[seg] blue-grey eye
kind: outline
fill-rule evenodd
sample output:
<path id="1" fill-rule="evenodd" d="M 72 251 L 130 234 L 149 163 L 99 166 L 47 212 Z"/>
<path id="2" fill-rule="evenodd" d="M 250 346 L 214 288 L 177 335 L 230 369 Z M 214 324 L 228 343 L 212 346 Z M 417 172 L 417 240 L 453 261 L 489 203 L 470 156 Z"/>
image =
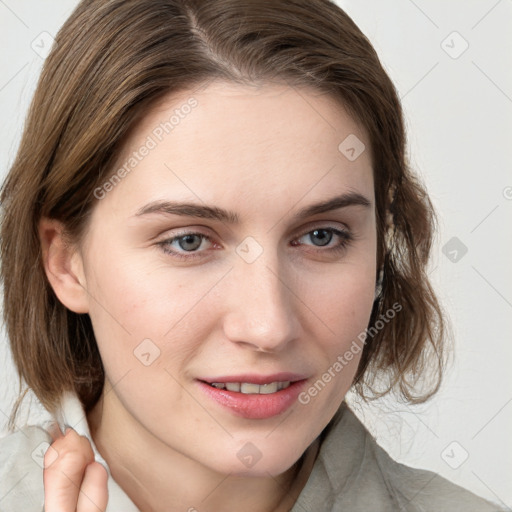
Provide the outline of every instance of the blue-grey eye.
<path id="1" fill-rule="evenodd" d="M 193 251 L 199 248 L 201 244 L 204 237 L 200 235 L 194 234 L 189 234 L 176 238 L 176 239 L 180 248 L 186 251 Z"/>
<path id="2" fill-rule="evenodd" d="M 332 230 L 322 229 L 315 229 L 309 233 L 310 238 L 313 242 L 315 238 L 320 242 L 316 245 L 323 246 L 329 244 L 332 239 L 333 235 L 333 234 Z"/>

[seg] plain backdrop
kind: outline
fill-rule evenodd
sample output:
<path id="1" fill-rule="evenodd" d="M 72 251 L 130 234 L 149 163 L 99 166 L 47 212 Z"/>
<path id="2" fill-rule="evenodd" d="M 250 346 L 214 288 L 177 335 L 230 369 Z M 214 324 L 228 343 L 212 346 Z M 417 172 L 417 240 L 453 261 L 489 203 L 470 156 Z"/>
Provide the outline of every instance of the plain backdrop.
<path id="1" fill-rule="evenodd" d="M 389 398 L 369 405 L 353 402 L 357 413 L 391 456 L 411 466 L 429 469 L 503 506 L 512 507 L 512 381 L 509 370 L 512 360 L 512 159 L 510 149 L 512 142 L 512 0 L 346 0 L 338 2 L 368 36 L 401 95 L 407 123 L 410 162 L 426 183 L 442 221 L 431 267 L 431 276 L 451 320 L 456 342 L 454 363 L 438 396 L 420 407 L 398 404 Z M 0 0 L 0 167 L 2 179 L 15 155 L 29 101 L 44 60 L 37 42 L 54 35 L 76 5 L 76 0 Z M 1 436 L 18 386 L 4 331 L 0 340 L 0 432 Z M 20 418 L 34 424 L 48 417 L 35 400 L 29 400 Z"/>

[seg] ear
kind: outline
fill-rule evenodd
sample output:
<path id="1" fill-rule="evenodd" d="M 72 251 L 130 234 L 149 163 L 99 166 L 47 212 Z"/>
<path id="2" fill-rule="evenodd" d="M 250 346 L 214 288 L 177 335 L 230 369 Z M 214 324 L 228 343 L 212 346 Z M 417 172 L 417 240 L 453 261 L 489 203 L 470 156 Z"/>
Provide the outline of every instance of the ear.
<path id="1" fill-rule="evenodd" d="M 64 235 L 64 227 L 62 223 L 56 220 L 43 217 L 39 222 L 38 229 L 42 252 L 42 260 L 46 275 L 56 295 L 63 305 L 75 313 L 87 313 L 89 309 L 89 304 L 83 265 L 82 257 L 77 248 L 69 244 Z"/>

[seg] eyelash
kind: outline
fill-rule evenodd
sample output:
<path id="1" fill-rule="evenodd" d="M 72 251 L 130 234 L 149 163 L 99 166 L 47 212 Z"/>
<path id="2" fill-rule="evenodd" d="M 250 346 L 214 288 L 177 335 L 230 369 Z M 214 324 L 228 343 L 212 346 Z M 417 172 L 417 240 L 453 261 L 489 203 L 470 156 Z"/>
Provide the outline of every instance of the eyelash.
<path id="1" fill-rule="evenodd" d="M 190 231 L 192 232 L 185 232 L 173 237 L 157 243 L 157 245 L 161 247 L 164 253 L 178 259 L 190 261 L 202 257 L 200 252 L 195 251 L 191 251 L 185 254 L 180 252 L 169 249 L 170 244 L 178 240 L 187 236 L 198 236 L 205 240 L 212 242 L 211 238 L 203 233 Z M 315 231 L 327 231 L 339 237 L 340 241 L 336 246 L 325 249 L 316 250 L 313 252 L 321 253 L 338 254 L 346 250 L 354 238 L 352 234 L 346 231 L 330 227 L 316 227 L 298 236 L 296 240 L 313 233 Z M 295 246 L 300 245 L 306 245 L 304 244 L 295 244 Z"/>

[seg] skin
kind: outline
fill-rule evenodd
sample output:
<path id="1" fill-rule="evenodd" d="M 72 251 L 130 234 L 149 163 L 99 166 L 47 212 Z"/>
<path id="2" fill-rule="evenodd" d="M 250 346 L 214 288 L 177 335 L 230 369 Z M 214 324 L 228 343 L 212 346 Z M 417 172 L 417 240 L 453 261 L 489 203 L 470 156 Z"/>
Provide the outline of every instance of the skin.
<path id="1" fill-rule="evenodd" d="M 163 98 L 131 132 L 118 166 L 143 144 L 154 129 L 192 96 L 199 104 L 93 208 L 86 235 L 79 247 L 70 246 L 62 240 L 62 225 L 46 218 L 39 225 L 47 275 L 59 299 L 72 311 L 90 315 L 107 377 L 101 400 L 87 417 L 93 440 L 112 471 L 113 477 L 141 510 L 255 511 L 289 511 L 308 478 L 319 445 L 315 440 L 336 412 L 353 381 L 360 355 L 356 355 L 306 406 L 297 401 L 285 413 L 266 419 L 243 419 L 209 399 L 198 388 L 196 378 L 247 373 L 269 375 L 285 370 L 306 375 L 310 387 L 344 353 L 368 323 L 374 298 L 376 265 L 376 235 L 372 165 L 369 149 L 350 162 L 337 147 L 351 133 L 370 147 L 367 135 L 338 102 L 310 88 L 294 89 L 284 84 L 238 85 L 216 81 L 201 89 Z M 239 225 L 197 217 L 157 214 L 135 216 L 138 209 L 155 200 L 170 200 L 212 205 L 238 213 Z M 306 206 L 346 193 L 362 194 L 370 206 L 354 205 L 294 220 L 293 215 Z M 161 353 L 148 367 L 133 354 L 144 339 L 150 339 Z M 235 251 L 248 236 L 254 239 L 263 252 L 250 264 Z M 249 441 L 262 453 L 259 461 L 248 469 L 236 455 Z M 328 250 L 340 245 L 344 239 L 328 232 L 312 235 L 313 230 L 332 228 L 350 234 L 352 240 L 339 251 Z M 198 248 L 188 253 L 179 242 L 185 231 L 209 236 L 191 239 Z M 183 260 L 164 252 L 164 247 L 195 258 Z"/>
<path id="2" fill-rule="evenodd" d="M 80 435 L 71 428 L 67 429 L 64 436 L 57 427 L 52 433 L 53 441 L 50 449 L 45 452 L 43 477 L 45 493 L 44 508 L 46 512 L 65 512 L 69 511 L 86 512 L 105 511 L 108 500 L 107 485 L 108 476 L 105 468 L 94 460 L 94 454 L 89 441 L 86 437 Z"/>

